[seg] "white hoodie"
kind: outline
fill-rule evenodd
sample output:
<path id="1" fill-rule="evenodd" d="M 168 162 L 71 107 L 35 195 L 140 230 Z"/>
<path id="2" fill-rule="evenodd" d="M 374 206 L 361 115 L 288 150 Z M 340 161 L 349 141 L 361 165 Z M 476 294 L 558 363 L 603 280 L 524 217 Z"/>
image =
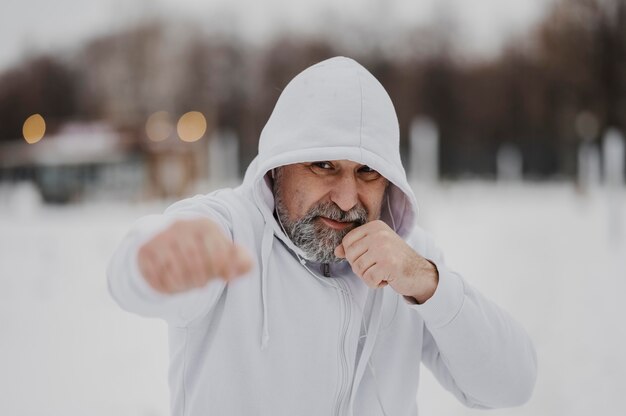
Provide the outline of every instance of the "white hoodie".
<path id="1" fill-rule="evenodd" d="M 177 416 L 238 415 L 384 415 L 413 416 L 417 414 L 416 396 L 422 362 L 432 371 L 441 384 L 467 406 L 481 408 L 516 406 L 528 401 L 536 379 L 536 354 L 526 331 L 506 313 L 471 287 L 460 275 L 448 269 L 429 236 L 415 224 L 417 205 L 400 160 L 398 124 L 393 104 L 382 86 L 368 71 L 351 59 L 338 57 L 314 65 L 296 76 L 282 93 L 260 139 L 258 155 L 250 165 L 241 186 L 179 201 L 166 209 L 164 214 L 140 218 L 112 256 L 107 272 L 110 292 L 122 308 L 140 315 L 165 319 L 169 325 L 171 410 Z M 391 288 L 369 289 L 351 270 L 346 262 L 329 265 L 330 278 L 323 275 L 321 265 L 303 261 L 300 253 L 273 217 L 274 203 L 267 173 L 276 167 L 297 162 L 346 159 L 370 166 L 392 182 L 380 217 L 417 251 L 438 266 L 439 282 L 435 294 L 421 306 L 409 301 Z M 200 289 L 174 295 L 160 295 L 147 284 L 137 266 L 138 247 L 178 218 L 208 217 L 218 223 L 232 240 L 246 247 L 254 255 L 255 267 L 245 276 L 226 285 L 218 278 Z"/>

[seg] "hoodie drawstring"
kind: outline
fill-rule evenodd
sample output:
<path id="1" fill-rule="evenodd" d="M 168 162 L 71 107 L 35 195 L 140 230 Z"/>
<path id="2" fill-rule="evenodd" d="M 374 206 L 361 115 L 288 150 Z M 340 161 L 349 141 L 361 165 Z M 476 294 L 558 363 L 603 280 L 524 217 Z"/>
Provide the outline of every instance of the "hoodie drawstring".
<path id="1" fill-rule="evenodd" d="M 271 224 L 267 221 L 266 221 L 263 232 L 261 250 L 261 286 L 262 316 L 261 339 L 261 350 L 263 350 L 267 347 L 270 337 L 268 325 L 267 284 L 268 286 L 268 272 L 270 256 L 272 249 L 274 237 L 274 232 Z"/>

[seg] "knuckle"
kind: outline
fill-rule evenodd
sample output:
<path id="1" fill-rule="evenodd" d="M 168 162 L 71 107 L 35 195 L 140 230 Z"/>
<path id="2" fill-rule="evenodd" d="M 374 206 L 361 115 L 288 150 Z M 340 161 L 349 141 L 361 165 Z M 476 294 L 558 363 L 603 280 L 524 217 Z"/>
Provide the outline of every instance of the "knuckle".
<path id="1" fill-rule="evenodd" d="M 211 257 L 211 256 L 206 253 L 202 255 L 202 270 L 201 274 L 204 276 L 211 277 L 214 275 L 215 271 L 215 266 L 214 262 Z"/>
<path id="2" fill-rule="evenodd" d="M 214 263 L 210 257 L 211 256 L 209 256 L 205 254 L 202 258 L 201 269 L 202 274 L 208 276 L 212 276 L 214 272 L 215 266 L 214 268 Z"/>
<path id="3" fill-rule="evenodd" d="M 210 260 L 207 265 L 206 274 L 208 276 L 212 278 L 217 276 L 221 271 L 222 267 L 221 262 L 217 260 Z"/>
<path id="4" fill-rule="evenodd" d="M 200 218 L 192 221 L 204 229 L 213 229 L 214 225 L 214 222 L 207 218 Z"/>
<path id="5" fill-rule="evenodd" d="M 202 235 L 210 237 L 215 238 L 216 235 L 220 235 L 219 229 L 215 223 L 209 219 L 205 218 L 200 218 L 202 219 L 195 220 L 193 225 L 196 230 Z"/>
<path id="6" fill-rule="evenodd" d="M 354 263 L 357 259 L 353 250 L 349 247 L 345 248 L 344 246 L 344 256 L 349 262 Z"/>
<path id="7" fill-rule="evenodd" d="M 168 231 L 170 235 L 176 235 L 182 232 L 183 232 L 186 227 L 183 221 L 181 220 L 177 220 L 171 224 L 167 231 Z"/>
<path id="8" fill-rule="evenodd" d="M 224 263 L 225 260 L 230 260 L 232 256 L 232 255 L 229 250 L 225 247 L 219 246 L 221 247 L 216 247 L 215 249 L 210 251 L 209 255 L 211 260 L 213 264 L 218 265 Z"/>
<path id="9" fill-rule="evenodd" d="M 166 294 L 171 293 L 170 289 L 165 278 L 157 277 L 156 278 L 152 280 L 151 284 L 154 289 L 158 292 L 162 294 Z"/>
<path id="10" fill-rule="evenodd" d="M 378 219 L 374 221 L 374 223 L 375 227 L 379 229 L 384 228 L 382 229 L 386 228 L 386 224 L 382 220 Z"/>
<path id="11" fill-rule="evenodd" d="M 355 262 L 354 260 L 354 265 L 358 272 L 358 274 L 363 274 L 365 278 L 365 276 L 363 273 L 365 264 L 364 263 L 364 259 L 361 257 L 362 258 L 358 258 Z"/>
<path id="12" fill-rule="evenodd" d="M 193 275 L 197 275 L 197 276 L 202 274 L 204 270 L 203 263 L 199 255 L 195 255 L 192 262 L 190 265 L 190 271 Z"/>

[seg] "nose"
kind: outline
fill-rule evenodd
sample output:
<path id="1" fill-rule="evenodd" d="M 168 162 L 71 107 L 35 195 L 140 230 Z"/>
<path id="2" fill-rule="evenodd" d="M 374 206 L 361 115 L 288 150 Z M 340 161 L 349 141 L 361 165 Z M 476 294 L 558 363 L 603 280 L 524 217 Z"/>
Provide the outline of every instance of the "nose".
<path id="1" fill-rule="evenodd" d="M 353 175 L 342 175 L 337 181 L 331 192 L 331 199 L 338 207 L 344 211 L 348 211 L 358 204 L 358 192 L 356 180 Z"/>

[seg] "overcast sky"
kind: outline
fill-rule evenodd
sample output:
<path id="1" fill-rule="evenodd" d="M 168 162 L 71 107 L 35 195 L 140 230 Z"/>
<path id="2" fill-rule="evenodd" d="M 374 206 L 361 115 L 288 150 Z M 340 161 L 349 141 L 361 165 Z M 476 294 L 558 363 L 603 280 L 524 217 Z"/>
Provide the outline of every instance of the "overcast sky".
<path id="1" fill-rule="evenodd" d="M 448 12 L 451 20 L 458 24 L 457 30 L 469 51 L 487 56 L 495 53 L 507 37 L 526 31 L 543 16 L 553 0 L 528 0 L 512 1 L 490 0 L 241 0 L 2 0 L 0 11 L 0 69 L 4 69 L 25 55 L 45 51 L 63 51 L 79 45 L 89 38 L 128 26 L 148 16 L 177 15 L 197 20 L 207 26 L 217 21 L 227 21 L 243 36 L 250 39 L 266 39 L 278 31 L 286 29 L 315 32 L 330 18 L 336 21 L 354 21 L 364 23 L 373 28 L 386 24 L 393 29 L 427 24 L 436 17 Z"/>

